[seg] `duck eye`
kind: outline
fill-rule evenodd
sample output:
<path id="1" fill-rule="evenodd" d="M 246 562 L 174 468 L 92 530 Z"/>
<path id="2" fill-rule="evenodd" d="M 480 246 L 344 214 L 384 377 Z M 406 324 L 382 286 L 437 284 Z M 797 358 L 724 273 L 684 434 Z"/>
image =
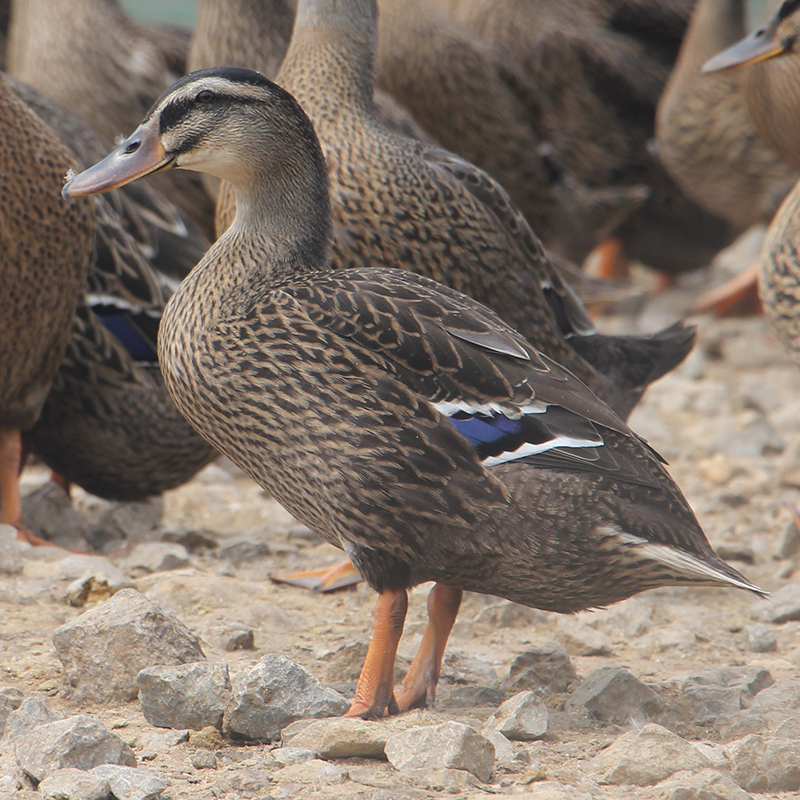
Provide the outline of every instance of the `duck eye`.
<path id="1" fill-rule="evenodd" d="M 196 101 L 202 103 L 210 103 L 214 99 L 215 95 L 213 91 L 206 89 L 199 92 L 196 96 Z"/>

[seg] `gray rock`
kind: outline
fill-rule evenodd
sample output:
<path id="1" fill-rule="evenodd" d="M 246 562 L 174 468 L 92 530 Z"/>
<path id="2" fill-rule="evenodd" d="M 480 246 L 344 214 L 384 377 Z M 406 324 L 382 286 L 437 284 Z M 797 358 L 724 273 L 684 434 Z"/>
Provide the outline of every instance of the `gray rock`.
<path id="1" fill-rule="evenodd" d="M 489 720 L 485 723 L 484 734 L 488 730 L 497 731 L 510 740 L 531 741 L 540 738 L 546 734 L 549 716 L 547 708 L 535 693 L 529 691 L 519 693 L 503 703 Z"/>
<path id="2" fill-rule="evenodd" d="M 568 710 L 585 707 L 591 716 L 603 722 L 623 724 L 631 719 L 640 722 L 656 717 L 663 709 L 663 703 L 660 696 L 650 687 L 621 667 L 604 667 L 592 673 L 582 681 L 567 699 L 564 707 Z"/>
<path id="3" fill-rule="evenodd" d="M 383 758 L 385 745 L 388 737 L 394 733 L 393 729 L 384 723 L 351 718 L 313 720 L 291 739 L 291 748 L 312 751 L 324 759 L 353 757 L 372 758 Z"/>
<path id="4" fill-rule="evenodd" d="M 449 708 L 474 708 L 483 706 L 492 708 L 496 708 L 499 704 L 503 702 L 504 694 L 500 689 L 491 686 L 477 685 L 456 685 L 451 688 L 445 704 Z M 439 701 L 439 697 L 445 695 L 440 686 L 437 696 L 437 706 Z"/>
<path id="5" fill-rule="evenodd" d="M 774 680 L 766 668 L 755 667 L 717 667 L 705 670 L 686 679 L 682 685 L 678 704 L 686 710 L 694 723 L 700 725 L 712 724 L 721 715 L 729 714 L 748 706 L 756 694 L 774 683 Z"/>
<path id="6" fill-rule="evenodd" d="M 762 615 L 764 621 L 781 624 L 793 620 L 800 620 L 800 584 L 794 583 L 783 587 L 775 592 L 770 596 L 769 603 Z"/>
<path id="7" fill-rule="evenodd" d="M 230 626 L 223 631 L 221 638 L 222 649 L 228 652 L 240 650 L 251 650 L 255 649 L 255 638 L 253 629 L 247 626 L 240 624 Z"/>
<path id="8" fill-rule="evenodd" d="M 25 524 L 31 532 L 53 543 L 69 549 L 80 550 L 87 550 L 87 527 L 79 514 L 73 507 L 70 497 L 64 489 L 52 481 L 49 481 L 24 497 L 22 502 Z"/>
<path id="9" fill-rule="evenodd" d="M 196 769 L 217 769 L 217 760 L 216 753 L 212 750 L 197 750 L 192 753 L 191 760 L 192 766 Z"/>
<path id="10" fill-rule="evenodd" d="M 15 575 L 22 572 L 23 566 L 22 550 L 25 546 L 18 540 L 17 529 L 13 526 L 4 524 L 0 524 L 0 575 Z"/>
<path id="11" fill-rule="evenodd" d="M 263 558 L 270 555 L 271 551 L 267 543 L 262 541 L 248 539 L 244 539 L 229 544 L 220 548 L 217 553 L 218 558 L 229 560 L 236 564 L 248 562 L 256 559 Z"/>
<path id="12" fill-rule="evenodd" d="M 566 692 L 569 686 L 579 678 L 565 648 L 556 642 L 548 642 L 543 645 L 524 652 L 515 658 L 511 665 L 508 681 L 509 689 L 513 692 L 529 690 L 541 690 L 552 693 Z"/>
<path id="13" fill-rule="evenodd" d="M 328 762 L 316 759 L 283 767 L 274 774 L 274 779 L 283 784 L 299 784 L 300 792 L 294 791 L 289 795 L 296 797 L 303 794 L 302 788 L 308 789 L 308 785 L 316 786 L 337 785 L 344 783 L 348 778 L 348 772 L 341 767 Z M 281 795 L 280 789 L 275 793 L 279 796 L 287 796 L 285 793 Z"/>
<path id="14" fill-rule="evenodd" d="M 0 739 L 3 735 L 7 720 L 11 713 L 20 707 L 23 699 L 23 695 L 21 691 L 15 687 L 0 687 Z"/>
<path id="15" fill-rule="evenodd" d="M 108 781 L 104 778 L 76 768 L 65 768 L 53 772 L 39 784 L 38 791 L 48 800 L 103 800 L 108 797 L 111 791 Z"/>
<path id="16" fill-rule="evenodd" d="M 613 651 L 613 644 L 611 638 L 605 633 L 581 622 L 571 617 L 564 617 L 558 621 L 557 632 L 558 637 L 570 655 L 585 656 L 607 656 Z"/>
<path id="17" fill-rule="evenodd" d="M 459 769 L 433 769 L 409 768 L 402 771 L 403 782 L 410 784 L 414 787 L 435 795 L 458 795 L 464 798 L 465 792 L 476 785 L 476 779 L 470 772 Z M 400 795 L 403 800 L 416 800 L 416 794 Z M 392 793 L 391 800 L 395 800 L 398 794 Z"/>
<path id="18" fill-rule="evenodd" d="M 729 744 L 725 749 L 732 766 L 732 777 L 741 786 L 749 792 L 763 792 L 796 791 L 800 789 L 800 741 L 756 734 Z"/>
<path id="19" fill-rule="evenodd" d="M 654 785 L 682 770 L 696 771 L 712 766 L 707 757 L 691 744 L 665 728 L 649 722 L 641 730 L 630 731 L 620 736 L 607 748 L 594 757 L 591 763 L 600 775 L 603 782 L 617 785 L 629 784 L 644 786 Z"/>
<path id="20" fill-rule="evenodd" d="M 547 613 L 540 610 L 521 605 L 510 601 L 500 601 L 483 608 L 475 617 L 475 623 L 485 625 L 492 628 L 511 628 L 526 627 L 544 622 L 548 619 Z"/>
<path id="21" fill-rule="evenodd" d="M 426 770 L 455 769 L 468 771 L 484 782 L 488 781 L 494 765 L 495 749 L 491 742 L 468 725 L 451 721 L 439 725 L 413 728 L 390 737 L 385 746 L 385 754 L 390 763 L 398 770 L 422 769 Z"/>
<path id="22" fill-rule="evenodd" d="M 800 679 L 785 679 L 777 682 L 759 692 L 750 705 L 751 711 L 773 710 L 788 711 L 795 709 L 800 709 Z"/>
<path id="23" fill-rule="evenodd" d="M 276 739 L 280 734 L 281 729 L 298 719 L 339 716 L 349 708 L 349 703 L 342 695 L 321 685 L 318 679 L 302 667 L 281 656 L 267 655 L 242 675 L 241 686 L 234 694 L 234 699 L 224 716 L 224 730 L 232 735 L 250 739 Z"/>
<path id="24" fill-rule="evenodd" d="M 182 545 L 174 543 L 160 542 L 156 541 L 139 543 L 126 558 L 120 564 L 121 568 L 135 577 L 147 574 L 178 569 L 188 566 L 190 562 L 188 550 Z"/>
<path id="25" fill-rule="evenodd" d="M 581 791 L 571 786 L 566 785 L 553 781 L 543 781 L 532 783 L 526 787 L 524 800 L 592 800 L 592 795 Z"/>
<path id="26" fill-rule="evenodd" d="M 132 767 L 137 764 L 132 749 L 118 736 L 110 732 L 100 721 L 85 715 L 78 715 L 38 726 L 16 739 L 14 750 L 17 761 L 22 769 L 37 782 L 42 780 L 57 770 L 68 767 L 87 770 L 102 764 L 122 764 Z"/>
<path id="27" fill-rule="evenodd" d="M 761 653 L 766 652 L 773 652 L 777 650 L 777 638 L 774 632 L 764 623 L 757 623 L 759 624 L 749 625 L 744 628 L 744 641 L 745 647 L 748 651 Z"/>
<path id="28" fill-rule="evenodd" d="M 74 699 L 101 702 L 131 701 L 136 698 L 138 690 L 136 680 L 139 672 L 149 666 L 181 664 L 206 660 L 197 638 L 169 611 L 159 603 L 132 589 L 124 589 L 107 601 L 90 609 L 74 620 L 56 629 L 52 637 L 56 652 L 63 665 L 66 680 Z"/>
<path id="29" fill-rule="evenodd" d="M 775 555 L 779 559 L 788 559 L 794 557 L 800 549 L 800 530 L 799 532 L 797 526 L 792 520 L 785 528 L 780 536 Z"/>
<path id="30" fill-rule="evenodd" d="M 103 575 L 86 575 L 71 582 L 65 592 L 65 599 L 72 606 L 81 608 L 85 606 L 106 601 L 117 592 L 124 588 L 133 588 L 133 583 L 125 576 L 120 580 Z"/>
<path id="31" fill-rule="evenodd" d="M 60 717 L 47 708 L 45 700 L 39 697 L 32 697 L 23 700 L 18 708 L 8 714 L 3 735 L 4 742 L 11 742 L 32 730 L 38 726 L 55 721 Z"/>
<path id="32" fill-rule="evenodd" d="M 514 747 L 510 740 L 497 730 L 490 729 L 485 724 L 481 732 L 493 745 L 495 750 L 495 766 L 507 771 L 512 770 L 520 766 L 519 762 L 516 760 Z"/>
<path id="33" fill-rule="evenodd" d="M 95 551 L 108 552 L 117 548 L 122 544 L 139 542 L 154 538 L 163 513 L 163 501 L 161 497 L 154 497 L 142 502 L 108 503 L 105 509 L 90 527 L 86 535 L 87 541 Z"/>
<path id="34" fill-rule="evenodd" d="M 367 654 L 368 642 L 364 641 L 354 641 L 345 643 L 335 649 L 319 654 L 319 660 L 325 664 L 325 680 L 329 683 L 338 683 L 355 682 L 360 674 Z"/>
<path id="35" fill-rule="evenodd" d="M 106 764 L 92 769 L 90 773 L 108 780 L 113 796 L 119 800 L 151 800 L 161 794 L 169 785 L 169 783 L 145 769 L 140 768 L 136 769 L 129 767 Z"/>
<path id="36" fill-rule="evenodd" d="M 668 780 L 660 784 L 658 788 L 662 791 L 661 797 L 665 800 L 753 800 L 752 796 L 743 789 L 728 776 L 714 769 L 705 769 L 695 773 L 687 771 L 677 773 Z"/>
<path id="37" fill-rule="evenodd" d="M 306 762 L 317 758 L 319 754 L 313 750 L 302 749 L 295 747 L 280 747 L 271 751 L 270 755 L 277 761 L 285 766 Z"/>
<path id="38" fill-rule="evenodd" d="M 199 730 L 211 726 L 221 729 L 224 713 L 232 697 L 232 693 L 227 663 L 196 662 L 191 664 L 149 667 L 141 671 L 137 678 L 140 702 L 143 714 L 150 724 L 159 727 Z"/>

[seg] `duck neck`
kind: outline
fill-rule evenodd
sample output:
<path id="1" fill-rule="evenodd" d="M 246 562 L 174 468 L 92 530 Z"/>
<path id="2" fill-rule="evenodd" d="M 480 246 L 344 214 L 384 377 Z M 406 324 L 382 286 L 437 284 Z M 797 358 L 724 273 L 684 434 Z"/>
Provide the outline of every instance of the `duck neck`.
<path id="1" fill-rule="evenodd" d="M 377 47 L 377 0 L 299 0 L 295 24 L 289 49 L 275 81 L 291 91 L 312 116 L 316 125 L 322 125 L 328 120 L 324 109 L 347 109 L 348 113 L 363 114 L 370 116 L 374 113 L 372 101 Z"/>
<path id="2" fill-rule="evenodd" d="M 692 53 L 695 61 L 704 62 L 722 50 L 735 43 L 745 35 L 745 13 L 744 0 L 699 0 L 695 8 L 684 38 L 683 49 Z"/>

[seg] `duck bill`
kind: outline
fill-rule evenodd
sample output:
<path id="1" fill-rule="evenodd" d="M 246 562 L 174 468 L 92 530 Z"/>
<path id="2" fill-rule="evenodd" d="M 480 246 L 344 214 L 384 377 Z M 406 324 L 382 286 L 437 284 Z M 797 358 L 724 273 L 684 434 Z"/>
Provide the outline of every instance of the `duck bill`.
<path id="1" fill-rule="evenodd" d="M 784 54 L 788 47 L 779 40 L 777 28 L 779 20 L 774 17 L 765 27 L 757 29 L 753 34 L 715 56 L 704 65 L 703 71 L 707 73 L 758 63 Z"/>
<path id="2" fill-rule="evenodd" d="M 118 188 L 138 179 L 171 168 L 174 164 L 174 157 L 166 152 L 160 140 L 157 119 L 151 119 L 140 127 L 129 137 L 123 141 L 107 156 L 100 162 L 68 180 L 62 190 L 62 194 L 65 198 L 102 193 Z"/>

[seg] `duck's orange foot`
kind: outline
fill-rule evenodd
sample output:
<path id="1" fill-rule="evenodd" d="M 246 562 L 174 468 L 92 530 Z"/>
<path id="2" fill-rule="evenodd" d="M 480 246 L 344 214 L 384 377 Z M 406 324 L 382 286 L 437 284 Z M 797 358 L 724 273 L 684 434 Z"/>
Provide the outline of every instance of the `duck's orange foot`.
<path id="1" fill-rule="evenodd" d="M 297 586 L 321 593 L 325 593 L 355 585 L 363 579 L 348 559 L 331 566 L 292 573 L 274 573 L 269 576 L 272 581 Z"/>
<path id="2" fill-rule="evenodd" d="M 587 258 L 588 269 L 591 274 L 598 278 L 612 280 L 620 280 L 629 278 L 629 260 L 623 251 L 621 240 L 615 237 L 609 237 L 597 245 Z"/>
<path id="3" fill-rule="evenodd" d="M 33 546 L 49 546 L 67 550 L 69 548 L 64 548 L 43 538 L 31 533 L 22 525 L 17 525 L 17 537 L 19 541 L 27 542 Z M 69 552 L 78 552 L 69 550 Z"/>
<path id="4" fill-rule="evenodd" d="M 740 274 L 705 293 L 696 302 L 694 310 L 699 313 L 709 313 L 719 317 L 734 316 L 748 316 L 762 314 L 762 308 L 758 293 L 758 284 L 759 264 L 755 263 Z"/>

